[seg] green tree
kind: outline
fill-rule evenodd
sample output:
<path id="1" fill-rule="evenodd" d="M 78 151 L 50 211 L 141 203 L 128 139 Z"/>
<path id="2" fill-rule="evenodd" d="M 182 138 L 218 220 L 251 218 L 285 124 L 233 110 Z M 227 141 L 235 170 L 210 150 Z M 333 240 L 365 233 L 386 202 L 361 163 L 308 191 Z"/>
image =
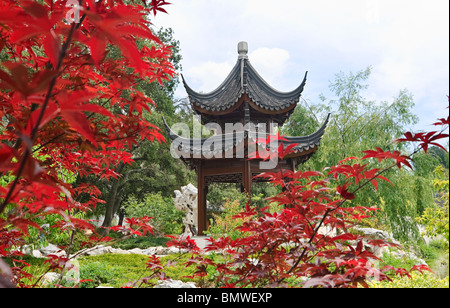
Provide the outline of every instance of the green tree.
<path id="1" fill-rule="evenodd" d="M 437 158 L 439 163 L 446 169 L 448 170 L 449 168 L 449 162 L 448 143 L 447 145 L 447 152 L 442 149 L 442 148 L 434 146 L 429 148 L 429 154 Z"/>
<path id="2" fill-rule="evenodd" d="M 356 73 L 338 73 L 330 84 L 329 88 L 335 97 L 330 98 L 320 95 L 318 104 L 300 104 L 294 112 L 290 124 L 294 121 L 294 125 L 282 127 L 283 133 L 291 135 L 300 135 L 314 131 L 321 123 L 316 118 L 325 118 L 328 113 L 333 114 L 318 151 L 313 158 L 300 168 L 307 170 L 321 170 L 325 167 L 335 165 L 345 157 L 361 157 L 364 150 L 378 147 L 388 150 L 406 151 L 404 144 L 395 144 L 391 141 L 402 136 L 403 132 L 418 121 L 418 117 L 411 112 L 414 105 L 413 96 L 406 90 L 400 90 L 399 94 L 390 102 L 378 102 L 364 98 L 364 92 L 369 86 L 368 81 L 373 70 L 369 67 Z M 418 156 L 418 161 L 414 166 L 414 170 L 389 170 L 387 174 L 394 186 L 388 183 L 380 183 L 377 195 L 374 188 L 366 190 L 358 195 L 356 199 L 352 201 L 352 205 L 376 206 L 384 210 L 377 215 L 377 223 L 391 229 L 395 237 L 405 240 L 419 235 L 414 218 L 422 214 L 423 210 L 433 203 L 431 178 L 432 164 Z M 313 125 L 313 128 L 304 128 L 303 125 Z"/>
<path id="3" fill-rule="evenodd" d="M 418 119 L 411 111 L 414 105 L 412 95 L 406 90 L 401 90 L 393 102 L 377 102 L 366 99 L 363 95 L 363 91 L 369 88 L 368 82 L 371 72 L 371 67 L 356 73 L 351 72 L 347 74 L 341 72 L 335 75 L 335 80 L 330 83 L 330 89 L 336 96 L 328 100 L 325 96 L 320 95 L 320 102 L 309 107 L 299 106 L 300 110 L 304 110 L 310 114 L 302 117 L 308 119 L 307 124 L 312 123 L 312 116 L 324 119 L 327 113 L 331 113 L 332 117 L 325 134 L 319 152 L 320 159 L 310 160 L 309 167 L 321 168 L 328 165 L 334 165 L 345 157 L 360 155 L 362 151 L 372 147 L 385 147 L 389 144 L 389 148 L 400 147 L 404 145 L 394 145 L 390 142 L 396 138 L 402 136 L 405 128 L 416 123 Z M 316 126 L 310 132 L 315 130 L 321 122 L 316 120 Z M 292 134 L 298 133 L 303 134 L 303 130 Z"/>
<path id="4" fill-rule="evenodd" d="M 417 221 L 425 225 L 425 235 L 431 236 L 442 235 L 446 239 L 448 247 L 449 237 L 449 174 L 448 169 L 446 169 L 441 165 L 434 170 L 434 178 L 433 182 L 435 194 L 435 202 L 434 206 L 426 208 L 422 216 L 417 218 Z"/>

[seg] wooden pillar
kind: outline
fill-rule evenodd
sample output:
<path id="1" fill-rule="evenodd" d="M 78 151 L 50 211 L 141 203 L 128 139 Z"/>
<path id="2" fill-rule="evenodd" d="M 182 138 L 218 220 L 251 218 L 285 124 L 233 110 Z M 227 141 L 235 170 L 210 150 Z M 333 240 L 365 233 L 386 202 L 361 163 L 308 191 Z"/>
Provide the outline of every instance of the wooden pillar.
<path id="1" fill-rule="evenodd" d="M 206 195 L 208 190 L 205 184 L 204 173 L 204 169 L 201 159 L 198 163 L 198 219 L 198 228 L 197 235 L 202 236 L 207 229 L 207 204 Z"/>
<path id="2" fill-rule="evenodd" d="M 252 180 L 251 163 L 250 161 L 246 159 L 244 165 L 243 179 L 243 183 L 244 191 L 247 193 L 248 197 L 249 203 L 251 203 L 252 189 Z"/>

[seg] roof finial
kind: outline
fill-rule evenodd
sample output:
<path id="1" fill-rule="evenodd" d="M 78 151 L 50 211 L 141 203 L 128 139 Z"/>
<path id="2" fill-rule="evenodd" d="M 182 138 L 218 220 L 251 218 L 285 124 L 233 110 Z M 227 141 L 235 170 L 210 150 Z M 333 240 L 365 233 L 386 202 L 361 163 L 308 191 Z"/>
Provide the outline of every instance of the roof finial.
<path id="1" fill-rule="evenodd" d="M 238 43 L 238 47 L 239 59 L 246 58 L 248 58 L 247 53 L 248 55 L 248 43 L 244 41 Z"/>

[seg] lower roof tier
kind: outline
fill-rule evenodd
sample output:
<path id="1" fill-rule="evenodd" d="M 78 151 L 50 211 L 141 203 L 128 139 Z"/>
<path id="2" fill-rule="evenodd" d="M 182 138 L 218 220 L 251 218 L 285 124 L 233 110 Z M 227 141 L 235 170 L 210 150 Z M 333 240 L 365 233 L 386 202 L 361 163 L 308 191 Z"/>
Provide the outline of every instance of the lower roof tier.
<path id="1" fill-rule="evenodd" d="M 308 156 L 308 158 L 316 151 L 320 145 L 321 139 L 325 132 L 330 116 L 329 114 L 327 118 L 321 127 L 313 134 L 306 136 L 299 136 L 295 137 L 270 135 L 266 133 L 243 130 L 227 134 L 214 135 L 208 138 L 197 139 L 181 137 L 173 131 L 171 129 L 164 120 L 166 128 L 172 141 L 171 149 L 173 156 L 184 160 L 201 159 L 244 158 L 254 157 L 264 160 L 277 155 L 280 149 L 280 145 L 283 145 L 282 150 L 290 149 L 289 154 L 285 155 L 285 158 L 297 159 L 303 162 L 302 157 Z"/>

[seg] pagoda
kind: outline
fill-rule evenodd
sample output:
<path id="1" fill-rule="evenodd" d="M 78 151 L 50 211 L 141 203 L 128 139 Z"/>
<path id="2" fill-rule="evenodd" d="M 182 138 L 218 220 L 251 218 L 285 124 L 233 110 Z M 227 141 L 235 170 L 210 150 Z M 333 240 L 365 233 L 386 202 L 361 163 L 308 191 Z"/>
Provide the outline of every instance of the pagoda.
<path id="1" fill-rule="evenodd" d="M 284 169 L 295 171 L 298 165 L 304 163 L 317 151 L 329 120 L 329 116 L 321 127 L 313 134 L 306 136 L 284 136 L 269 143 L 265 142 L 268 136 L 276 135 L 276 131 L 270 128 L 282 126 L 293 112 L 299 101 L 307 80 L 307 73 L 299 86 L 291 92 L 281 92 L 274 89 L 261 77 L 250 63 L 248 56 L 248 44 L 242 41 L 238 45 L 239 56 L 236 64 L 224 82 L 215 90 L 206 94 L 194 91 L 182 76 L 184 86 L 195 114 L 200 117 L 200 122 L 208 128 L 214 128 L 216 133 L 208 138 L 181 136 L 164 122 L 172 140 L 172 154 L 181 159 L 192 169 L 196 171 L 198 178 L 198 228 L 195 233 L 201 236 L 207 229 L 207 218 L 206 197 L 209 185 L 213 183 L 240 183 L 242 191 L 251 195 L 252 183 L 264 181 L 261 177 L 255 178 L 255 176 L 268 171 L 278 171 Z M 264 160 L 264 156 L 271 156 L 269 151 L 276 152 L 281 142 L 285 147 L 292 146 L 290 153 L 277 161 Z M 255 159 L 248 159 L 255 153 L 263 153 Z"/>

